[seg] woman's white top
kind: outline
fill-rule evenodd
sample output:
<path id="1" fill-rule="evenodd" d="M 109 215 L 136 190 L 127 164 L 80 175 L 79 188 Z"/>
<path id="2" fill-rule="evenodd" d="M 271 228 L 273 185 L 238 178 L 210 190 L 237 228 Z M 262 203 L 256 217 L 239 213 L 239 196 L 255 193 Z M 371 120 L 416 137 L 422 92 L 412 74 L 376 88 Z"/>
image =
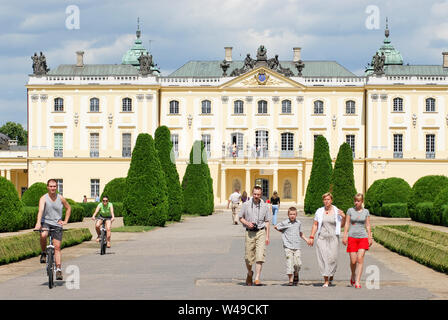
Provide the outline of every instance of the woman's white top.
<path id="1" fill-rule="evenodd" d="M 322 208 L 317 209 L 315 214 L 314 221 L 318 221 L 318 229 L 316 233 L 316 237 L 318 237 L 320 232 L 323 220 L 323 217 L 325 213 L 325 207 L 320 207 Z M 335 233 L 336 235 L 340 235 L 342 218 L 338 213 L 339 209 L 336 206 L 332 205 L 333 210 L 336 224 L 336 228 Z"/>

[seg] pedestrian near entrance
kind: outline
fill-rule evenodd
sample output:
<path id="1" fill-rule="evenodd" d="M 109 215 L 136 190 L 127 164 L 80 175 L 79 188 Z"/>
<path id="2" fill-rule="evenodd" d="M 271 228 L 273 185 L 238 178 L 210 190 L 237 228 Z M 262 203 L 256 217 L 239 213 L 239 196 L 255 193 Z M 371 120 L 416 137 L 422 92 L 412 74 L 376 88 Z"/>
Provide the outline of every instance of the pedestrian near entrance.
<path id="1" fill-rule="evenodd" d="M 63 225 L 67 224 L 69 220 L 71 212 L 71 207 L 64 197 L 57 193 L 57 182 L 54 178 L 47 181 L 47 187 L 48 193 L 42 196 L 39 201 L 39 206 L 36 225 L 34 229 L 38 230 L 42 228 L 48 229 L 52 228 L 52 231 L 44 231 L 40 233 L 40 242 L 42 251 L 40 261 L 42 263 L 46 263 L 46 250 L 48 233 L 52 232 L 53 239 L 54 253 L 56 265 L 56 280 L 63 280 L 61 265 L 62 263 L 61 247 L 62 237 L 62 229 Z M 62 220 L 63 208 L 66 207 L 65 220 Z"/>
<path id="2" fill-rule="evenodd" d="M 373 243 L 370 222 L 369 211 L 363 207 L 363 194 L 359 193 L 354 198 L 354 207 L 348 209 L 344 230 L 343 244 L 347 246 L 347 251 L 350 257 L 350 261 L 351 275 L 350 284 L 356 288 L 361 288 L 360 281 L 362 272 L 365 253 Z"/>
<path id="3" fill-rule="evenodd" d="M 303 234 L 301 230 L 301 222 L 297 220 L 297 209 L 294 207 L 290 207 L 288 210 L 288 219 L 285 220 L 276 225 L 274 228 L 282 233 L 282 237 L 283 245 L 285 251 L 286 261 L 286 273 L 289 279 L 288 285 L 290 286 L 294 285 L 297 286 L 299 281 L 299 272 L 302 264 L 300 258 L 301 254 L 301 250 L 300 237 L 307 243 L 310 241 Z"/>
<path id="4" fill-rule="evenodd" d="M 239 220 L 246 229 L 245 238 L 245 261 L 247 270 L 246 285 L 252 286 L 253 276 L 252 266 L 255 262 L 255 279 L 254 284 L 260 287 L 261 283 L 260 278 L 263 263 L 265 262 L 265 256 L 266 246 L 269 245 L 270 229 L 269 231 L 271 217 L 269 207 L 261 200 L 262 188 L 256 185 L 253 189 L 253 194 L 252 199 L 244 203 L 239 214 Z"/>
<path id="5" fill-rule="evenodd" d="M 274 190 L 273 195 L 270 200 L 271 206 L 272 204 L 272 224 L 275 225 L 277 224 L 277 215 L 279 210 L 280 204 L 280 198 L 278 195 L 277 191 L 275 191 Z"/>
<path id="6" fill-rule="evenodd" d="M 250 200 L 250 196 L 249 198 L 246 191 L 243 191 L 241 198 L 242 203 L 246 202 L 246 201 Z"/>
<path id="7" fill-rule="evenodd" d="M 87 198 L 85 194 L 83 197 L 83 203 L 87 203 L 87 201 L 88 203 Z"/>
<path id="8" fill-rule="evenodd" d="M 325 193 L 322 197 L 324 205 L 316 211 L 309 242 L 312 246 L 316 235 L 316 250 L 319 267 L 321 273 L 324 278 L 324 282 L 323 287 L 328 287 L 332 281 L 337 268 L 337 263 L 339 239 L 341 229 L 341 225 L 345 225 L 345 215 L 343 211 L 339 210 L 336 206 L 332 205 L 333 197 L 331 193 Z"/>
<path id="9" fill-rule="evenodd" d="M 231 194 L 229 198 L 227 207 L 229 210 L 229 206 L 231 205 L 232 213 L 232 223 L 236 225 L 238 224 L 238 218 L 237 211 L 241 198 L 241 194 L 240 194 L 238 189 L 235 189 L 234 193 Z"/>

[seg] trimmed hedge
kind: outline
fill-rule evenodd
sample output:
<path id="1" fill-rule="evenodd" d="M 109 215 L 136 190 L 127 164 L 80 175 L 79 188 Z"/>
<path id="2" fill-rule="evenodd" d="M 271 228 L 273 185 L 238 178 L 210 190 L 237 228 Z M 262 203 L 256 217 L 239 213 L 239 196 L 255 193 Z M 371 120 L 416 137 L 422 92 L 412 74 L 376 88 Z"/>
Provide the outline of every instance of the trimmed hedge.
<path id="1" fill-rule="evenodd" d="M 407 225 L 399 226 L 377 226 L 373 228 L 373 236 L 376 242 L 380 243 L 387 248 L 402 255 L 406 256 L 418 262 L 434 269 L 448 274 L 448 234 L 426 228 Z"/>
<path id="2" fill-rule="evenodd" d="M 442 205 L 442 215 L 441 224 L 448 227 L 448 205 L 444 205 L 443 207 Z"/>
<path id="3" fill-rule="evenodd" d="M 111 203 L 118 202 L 122 202 L 124 199 L 126 195 L 126 178 L 124 177 L 119 177 L 121 178 L 116 178 L 107 183 L 100 198 L 102 200 L 103 196 L 107 195 Z"/>
<path id="4" fill-rule="evenodd" d="M 407 210 L 407 203 L 386 203 L 382 205 L 381 210 L 381 216 L 386 217 L 401 218 L 405 217 L 409 217 Z"/>
<path id="5" fill-rule="evenodd" d="M 410 185 L 403 179 L 395 177 L 391 177 L 386 179 L 382 182 L 381 189 L 379 193 L 379 202 L 383 205 L 386 203 L 407 203 L 410 195 L 411 189 Z"/>
<path id="6" fill-rule="evenodd" d="M 415 208 L 416 213 L 414 216 L 413 220 L 420 222 L 427 223 L 432 223 L 432 217 L 433 207 L 433 202 L 422 202 L 417 204 L 416 209 Z"/>
<path id="7" fill-rule="evenodd" d="M 448 177 L 440 175 L 429 175 L 421 178 L 415 182 L 412 188 L 410 196 L 408 203 L 408 211 L 410 216 L 412 220 L 418 221 L 416 205 L 423 202 L 434 202 L 436 197 L 441 190 L 448 186 Z"/>
<path id="8" fill-rule="evenodd" d="M 374 182 L 369 188 L 366 193 L 365 198 L 365 206 L 369 211 L 371 214 L 379 216 L 381 215 L 381 203 L 379 203 L 380 195 L 382 189 L 382 185 L 385 180 L 386 179 L 381 179 L 374 181 Z"/>
<path id="9" fill-rule="evenodd" d="M 0 237 L 0 264 L 5 264 L 25 259 L 31 257 L 38 256 L 41 252 L 40 239 L 40 234 L 36 232 L 27 232 L 27 233 L 9 237 Z M 88 228 L 79 228 L 75 229 L 69 229 L 63 232 L 63 239 L 61 244 L 61 248 L 68 247 L 90 240 L 92 236 Z"/>
<path id="10" fill-rule="evenodd" d="M 42 196 L 48 192 L 46 183 L 40 182 L 36 182 L 27 189 L 23 194 L 21 199 L 25 207 L 26 206 L 37 206 L 39 205 L 39 201 Z"/>
<path id="11" fill-rule="evenodd" d="M 98 202 L 88 202 L 84 203 L 78 203 L 82 208 L 83 206 L 84 214 L 83 212 L 83 217 L 91 217 L 95 211 L 96 207 L 98 206 Z M 115 208 L 115 204 L 114 202 L 114 206 Z"/>
<path id="12" fill-rule="evenodd" d="M 22 203 L 19 198 L 19 196 L 15 187 L 14 184 L 5 178 L 0 176 L 0 232 L 8 232 L 15 231 L 19 230 L 20 226 L 23 207 Z"/>

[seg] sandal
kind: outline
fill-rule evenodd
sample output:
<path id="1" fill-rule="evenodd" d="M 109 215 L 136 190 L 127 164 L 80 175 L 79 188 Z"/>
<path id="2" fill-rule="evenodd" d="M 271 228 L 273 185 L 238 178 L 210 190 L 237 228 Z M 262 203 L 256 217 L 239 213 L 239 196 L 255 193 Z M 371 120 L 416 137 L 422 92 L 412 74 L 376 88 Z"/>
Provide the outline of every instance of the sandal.
<path id="1" fill-rule="evenodd" d="M 295 284 L 292 282 L 288 282 L 287 286 L 292 286 Z"/>

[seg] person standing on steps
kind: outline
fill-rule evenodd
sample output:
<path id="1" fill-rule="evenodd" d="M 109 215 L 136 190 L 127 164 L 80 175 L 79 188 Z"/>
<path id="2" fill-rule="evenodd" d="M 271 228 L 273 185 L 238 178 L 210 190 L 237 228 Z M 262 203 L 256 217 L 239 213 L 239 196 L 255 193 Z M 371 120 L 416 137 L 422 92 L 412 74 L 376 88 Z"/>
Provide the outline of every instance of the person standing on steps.
<path id="1" fill-rule="evenodd" d="M 252 267 L 255 262 L 255 279 L 254 284 L 257 286 L 261 286 L 260 276 L 262 270 L 262 266 L 265 261 L 266 247 L 270 242 L 270 226 L 271 216 L 270 211 L 266 203 L 261 199 L 262 189 L 259 185 L 253 188 L 253 195 L 251 200 L 245 202 L 242 207 L 239 214 L 239 220 L 246 229 L 245 238 L 245 262 L 247 270 L 246 285 L 251 286 L 253 283 L 253 274 Z"/>
<path id="2" fill-rule="evenodd" d="M 61 265 L 62 263 L 61 245 L 62 239 L 62 227 L 68 223 L 71 213 L 71 207 L 64 197 L 57 193 L 57 182 L 54 178 L 47 181 L 47 188 L 48 192 L 40 198 L 36 225 L 34 229 L 38 230 L 42 228 L 49 229 L 53 229 L 50 231 L 44 231 L 40 233 L 40 242 L 42 251 L 40 261 L 42 263 L 46 263 L 46 250 L 48 233 L 51 232 L 53 237 L 54 254 L 56 266 L 56 280 L 63 280 Z M 63 210 L 64 206 L 66 209 L 65 220 L 62 220 Z"/>

